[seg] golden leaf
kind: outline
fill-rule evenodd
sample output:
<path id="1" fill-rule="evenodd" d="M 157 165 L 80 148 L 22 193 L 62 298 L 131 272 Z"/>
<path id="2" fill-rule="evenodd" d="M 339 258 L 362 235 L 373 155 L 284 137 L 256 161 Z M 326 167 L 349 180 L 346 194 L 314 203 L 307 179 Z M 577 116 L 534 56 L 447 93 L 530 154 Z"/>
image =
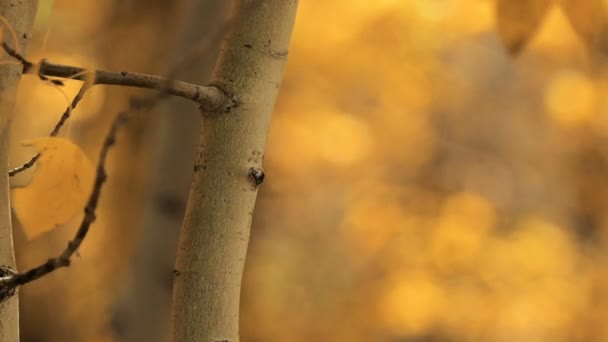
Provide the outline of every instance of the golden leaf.
<path id="1" fill-rule="evenodd" d="M 589 49 L 593 52 L 608 53 L 608 15 L 605 0 L 587 0 L 583 1 L 577 0 L 559 0 L 560 4 L 565 15 L 568 19 L 574 30 Z"/>
<path id="2" fill-rule="evenodd" d="M 554 0 L 497 0 L 496 13 L 496 21 L 498 33 L 504 44 L 512 55 L 518 55 L 541 25 L 542 20 L 552 4 Z"/>
<path id="3" fill-rule="evenodd" d="M 41 156 L 37 162 L 38 166 L 31 181 L 26 187 L 14 189 L 12 199 L 13 204 L 17 217 L 21 223 L 28 238 L 33 238 L 71 220 L 78 212 L 83 210 L 87 199 L 92 188 L 94 177 L 94 168 L 91 162 L 80 148 L 67 139 L 55 137 L 45 137 L 24 142 L 23 146 L 32 146 L 37 149 Z"/>

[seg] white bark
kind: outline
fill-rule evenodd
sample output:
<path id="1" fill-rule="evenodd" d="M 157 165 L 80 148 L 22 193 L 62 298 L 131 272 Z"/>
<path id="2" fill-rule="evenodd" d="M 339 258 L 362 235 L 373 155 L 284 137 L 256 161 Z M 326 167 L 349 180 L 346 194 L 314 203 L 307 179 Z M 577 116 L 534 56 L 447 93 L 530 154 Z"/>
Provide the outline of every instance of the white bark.
<path id="1" fill-rule="evenodd" d="M 235 95 L 240 104 L 227 113 L 205 113 L 195 172 L 178 247 L 173 302 L 172 337 L 175 342 L 235 342 L 239 341 L 239 306 L 242 275 L 249 238 L 251 221 L 258 188 L 250 174 L 252 170 L 261 170 L 271 116 L 282 78 L 297 7 L 297 0 L 260 0 L 256 1 L 238 1 L 232 29 L 225 40 L 215 69 L 213 81 Z"/>
<path id="2" fill-rule="evenodd" d="M 195 104 L 180 99 L 166 101 L 153 115 L 150 132 L 147 136 L 146 143 L 150 155 L 145 168 L 150 170 L 148 185 L 145 190 L 142 217 L 139 230 L 132 272 L 132 279 L 119 299 L 124 327 L 119 337 L 119 341 L 130 341 L 163 342 L 168 340 L 171 305 L 171 291 L 172 273 L 180 227 L 182 223 L 192 175 L 192 160 L 196 156 L 197 140 L 199 135 L 200 115 Z M 210 46 L 209 50 L 202 51 L 200 58 L 206 59 L 176 75 L 176 79 L 184 79 L 201 85 L 207 82 L 217 55 L 218 43 L 217 32 L 225 20 L 226 8 L 229 3 L 224 0 L 186 0 L 178 16 L 185 24 L 179 29 L 173 49 L 175 63 L 179 63 L 184 57 L 192 54 L 194 47 L 204 44 Z"/>
<path id="3" fill-rule="evenodd" d="M 13 242 L 8 176 L 8 160 L 10 129 L 17 92 L 22 73 L 22 65 L 13 63 L 0 64 L 0 264 L 16 269 Z M 37 8 L 38 0 L 15 1 L 3 0 L 0 4 L 0 16 L 4 18 L 16 35 L 10 34 L 10 30 L 3 22 L 2 27 L 4 33 L 3 38 L 9 45 L 23 54 L 26 49 Z M 0 341 L 13 342 L 19 341 L 19 311 L 18 296 L 15 295 L 2 304 L 2 309 L 0 313 Z"/>

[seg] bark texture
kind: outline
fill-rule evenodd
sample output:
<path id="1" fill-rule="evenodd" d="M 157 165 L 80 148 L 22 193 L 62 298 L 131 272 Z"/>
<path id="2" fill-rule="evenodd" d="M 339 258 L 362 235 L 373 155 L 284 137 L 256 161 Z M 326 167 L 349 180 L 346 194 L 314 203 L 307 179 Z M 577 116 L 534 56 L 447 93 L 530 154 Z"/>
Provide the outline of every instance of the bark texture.
<path id="1" fill-rule="evenodd" d="M 124 327 L 117 341 L 165 342 L 169 339 L 169 320 L 171 313 L 172 277 L 179 232 L 183 220 L 192 174 L 192 161 L 196 153 L 201 118 L 196 105 L 180 99 L 170 99 L 157 109 L 146 139 L 148 147 L 146 165 L 149 177 L 143 198 L 142 214 L 133 264 L 129 273 L 132 278 L 119 299 L 117 314 L 123 316 Z M 182 23 L 175 37 L 173 62 L 178 65 L 184 57 L 192 54 L 195 47 L 205 44 L 210 46 L 208 50 L 203 51 L 195 64 L 178 73 L 175 77 L 199 84 L 207 83 L 216 60 L 220 42 L 218 28 L 225 24 L 228 2 L 224 0 L 183 0 L 178 15 Z"/>
<path id="2" fill-rule="evenodd" d="M 297 0 L 271 0 L 243 1 L 235 3 L 233 28 L 224 41 L 214 73 L 213 82 L 235 96 L 240 105 L 225 113 L 205 113 L 194 176 L 178 246 L 174 285 L 172 328 L 172 341 L 233 342 L 239 341 L 239 306 L 242 274 L 249 240 L 250 228 L 257 191 L 261 176 L 263 157 L 271 116 L 282 78 L 297 7 Z"/>
<path id="3" fill-rule="evenodd" d="M 22 65 L 13 63 L 2 63 L 0 67 L 0 265 L 6 265 L 16 269 L 14 253 L 8 179 L 8 159 L 10 128 L 19 83 L 22 73 Z M 13 47 L 23 54 L 29 40 L 38 2 L 37 0 L 19 1 L 2 0 L 0 4 L 0 16 L 6 21 L 0 25 L 4 33 L 2 38 Z M 19 311 L 18 298 L 16 294 L 3 304 L 0 313 L 0 341 L 15 342 L 19 341 Z M 7 26 L 8 23 L 16 35 L 9 34 L 10 30 Z"/>

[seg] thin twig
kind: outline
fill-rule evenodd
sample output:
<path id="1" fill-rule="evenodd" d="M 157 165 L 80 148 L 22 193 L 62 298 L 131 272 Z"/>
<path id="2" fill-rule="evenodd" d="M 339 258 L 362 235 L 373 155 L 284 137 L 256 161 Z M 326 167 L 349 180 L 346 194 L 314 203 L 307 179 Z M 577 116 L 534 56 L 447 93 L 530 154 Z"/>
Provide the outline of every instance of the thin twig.
<path id="1" fill-rule="evenodd" d="M 100 70 L 92 71 L 84 68 L 58 64 L 53 63 L 43 60 L 35 64 L 29 61 L 19 54 L 4 41 L 1 46 L 9 55 L 23 64 L 23 72 L 29 74 L 36 73 L 40 76 L 45 77 L 52 77 L 69 78 L 84 81 L 91 78 L 91 73 L 93 73 L 94 84 L 117 85 L 159 90 L 169 84 L 171 85 L 166 90 L 167 94 L 181 97 L 196 102 L 206 111 L 212 111 L 220 109 L 226 105 L 226 97 L 223 91 L 215 86 L 202 86 L 181 81 L 176 81 L 168 82 L 168 78 L 148 74 L 128 72 L 113 72 Z"/>
<path id="2" fill-rule="evenodd" d="M 159 76 L 139 73 L 127 72 L 92 71 L 84 68 L 51 63 L 43 59 L 39 63 L 35 64 L 28 60 L 3 41 L 2 47 L 8 55 L 20 62 L 23 67 L 23 73 L 31 74 L 36 73 L 40 79 L 58 85 L 63 85 L 63 81 L 52 79 L 46 76 L 57 77 L 85 81 L 79 92 L 63 114 L 49 136 L 56 136 L 63 125 L 69 118 L 71 113 L 83 97 L 85 92 L 94 85 L 119 85 L 158 90 L 163 89 L 164 93 L 181 97 L 197 102 L 203 111 L 212 111 L 232 108 L 236 104 L 234 99 L 228 99 L 224 91 L 215 86 L 202 86 L 180 81 L 171 81 L 167 78 Z M 8 176 L 12 177 L 30 168 L 36 163 L 41 155 L 37 154 L 23 164 L 10 170 Z"/>
<path id="3" fill-rule="evenodd" d="M 14 294 L 17 287 L 36 280 L 60 268 L 69 266 L 73 255 L 78 251 L 96 217 L 96 210 L 103 185 L 107 178 L 105 163 L 109 149 L 115 144 L 118 131 L 130 118 L 135 111 L 150 109 L 162 98 L 171 95 L 182 97 L 193 101 L 199 104 L 202 111 L 211 111 L 226 112 L 238 105 L 237 98 L 214 85 L 204 86 L 174 80 L 175 72 L 167 78 L 146 74 L 126 72 L 92 71 L 83 68 L 50 63 L 44 60 L 35 64 L 29 61 L 3 41 L 1 45 L 8 55 L 14 58 L 22 64 L 24 73 L 32 74 L 36 73 L 42 80 L 49 81 L 57 85 L 63 85 L 62 81 L 47 78 L 52 77 L 70 78 L 86 82 L 50 134 L 54 136 L 69 117 L 71 112 L 81 99 L 88 88 L 98 84 L 130 86 L 149 89 L 160 90 L 156 96 L 143 100 L 132 100 L 128 109 L 118 114 L 114 120 L 101 148 L 93 188 L 84 210 L 84 216 L 78 229 L 74 236 L 60 255 L 24 272 L 18 273 L 9 267 L 0 266 L 0 303 Z M 39 157 L 38 155 L 29 161 L 31 167 Z"/>
<path id="4" fill-rule="evenodd" d="M 118 114 L 114 120 L 104 141 L 101 149 L 96 170 L 96 175 L 92 191 L 84 209 L 84 216 L 79 227 L 72 240 L 69 241 L 66 247 L 59 256 L 48 260 L 44 263 L 27 271 L 10 275 L 0 278 L 0 292 L 10 290 L 38 279 L 54 271 L 59 268 L 69 266 L 71 257 L 75 254 L 85 238 L 92 224 L 96 218 L 96 211 L 101 193 L 102 187 L 107 178 L 105 165 L 109 149 L 115 144 L 118 131 L 130 118 L 136 112 L 150 109 L 163 97 L 167 95 L 165 93 L 161 93 L 153 97 L 142 100 L 132 100 L 128 109 Z"/>
<path id="5" fill-rule="evenodd" d="M 0 277 L 0 303 L 14 294 L 16 288 L 36 280 L 60 268 L 69 266 L 71 262 L 71 257 L 76 253 L 86 237 L 92 224 L 96 219 L 96 212 L 103 185 L 107 179 L 107 173 L 105 167 L 108 151 L 116 142 L 116 137 L 119 130 L 137 111 L 150 110 L 160 100 L 168 95 L 167 90 L 174 86 L 173 81 L 167 79 L 159 87 L 160 92 L 156 95 L 143 100 L 132 99 L 127 109 L 119 113 L 114 119 L 101 148 L 97 166 L 95 179 L 91 193 L 84 209 L 84 216 L 79 227 L 74 236 L 60 255 L 24 272 L 17 273 L 12 270 Z M 83 96 L 87 88 L 86 82 L 71 104 L 77 104 Z M 58 132 L 61 125 L 69 117 L 69 113 L 64 115 L 51 134 Z"/>
<path id="6" fill-rule="evenodd" d="M 53 137 L 57 136 L 61 128 L 64 124 L 70 117 L 72 112 L 83 98 L 85 94 L 93 85 L 85 81 L 82 85 L 79 91 L 72 101 L 72 102 L 66 109 L 62 115 L 52 131 L 51 130 L 50 136 Z"/>
<path id="7" fill-rule="evenodd" d="M 52 137 L 57 136 L 61 128 L 69 118 L 72 112 L 83 98 L 86 91 L 92 87 L 91 83 L 85 82 L 81 87 L 79 91 L 72 101 L 70 105 L 66 109 L 53 129 L 49 135 Z M 32 167 L 40 157 L 40 154 L 36 154 L 29 160 L 25 163 L 8 171 L 9 176 L 12 177 Z"/>
<path id="8" fill-rule="evenodd" d="M 4 49 L 7 54 L 15 59 L 16 59 L 22 64 L 24 68 L 24 73 L 28 69 L 29 69 L 34 65 L 23 57 L 17 50 L 10 47 L 6 41 L 5 40 L 2 44 L 3 49 Z M 17 44 L 17 41 L 15 41 L 15 44 Z M 0 19 L 1 21 L 1 17 L 0 15 Z"/>
<path id="9" fill-rule="evenodd" d="M 40 158 L 41 154 L 37 153 L 26 162 L 23 164 L 12 169 L 8 172 L 9 177 L 13 177 L 22 172 L 32 167 L 37 161 Z"/>
<path id="10" fill-rule="evenodd" d="M 65 78 L 70 78 L 74 75 L 79 75 L 73 78 L 82 81 L 86 80 L 91 72 L 94 72 L 94 83 L 97 84 L 129 86 L 150 89 L 159 90 L 169 81 L 164 77 L 146 74 L 129 72 L 114 72 L 99 70 L 95 71 L 88 71 L 83 68 L 51 63 L 44 60 L 40 62 L 40 73 L 44 75 Z M 216 86 L 202 86 L 180 81 L 173 81 L 171 87 L 165 91 L 169 94 L 185 98 L 198 103 L 205 108 L 209 110 L 217 109 L 223 104 L 224 98 L 223 93 Z"/>

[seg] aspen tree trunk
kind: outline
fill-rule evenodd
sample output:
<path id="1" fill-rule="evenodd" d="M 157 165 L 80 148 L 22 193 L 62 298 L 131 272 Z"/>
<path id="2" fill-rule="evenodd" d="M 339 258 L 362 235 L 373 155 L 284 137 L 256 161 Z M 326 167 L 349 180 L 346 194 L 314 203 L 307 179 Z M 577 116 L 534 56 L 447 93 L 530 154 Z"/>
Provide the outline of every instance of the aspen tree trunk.
<path id="1" fill-rule="evenodd" d="M 172 335 L 173 341 L 186 342 L 235 342 L 239 341 L 239 307 L 242 275 L 249 239 L 251 221 L 257 192 L 256 175 L 260 176 L 270 120 L 282 77 L 297 7 L 297 0 L 241 0 L 236 3 L 232 30 L 224 41 L 214 73 L 213 82 L 235 96 L 239 105 L 226 113 L 204 113 L 200 143 L 193 179 L 177 252 L 173 302 Z"/>
<path id="2" fill-rule="evenodd" d="M 0 64 L 0 264 L 16 269 L 13 244 L 8 176 L 8 158 L 10 129 L 17 92 L 18 85 L 21 77 L 22 65 L 12 63 L 10 64 Z M 3 40 L 23 53 L 30 38 L 34 18 L 36 13 L 38 0 L 14 1 L 1 0 L 0 5 L 0 14 L 11 27 L 15 34 L 17 39 L 10 33 L 10 29 L 2 24 L 3 34 Z M 19 312 L 18 297 L 14 295 L 2 305 L 0 313 L 0 341 L 13 342 L 19 341 Z"/>
<path id="3" fill-rule="evenodd" d="M 146 140 L 149 150 L 147 164 L 149 181 L 142 205 L 143 209 L 132 270 L 129 274 L 132 278 L 120 299 L 120 310 L 125 320 L 123 332 L 119 336 L 118 341 L 131 342 L 163 342 L 169 340 L 172 289 L 168 284 L 174 265 L 180 227 L 183 219 L 192 176 L 192 161 L 196 154 L 201 117 L 197 107 L 182 99 L 170 99 L 157 108 Z M 195 64 L 176 74 L 174 78 L 204 85 L 209 80 L 217 55 L 221 36 L 215 31 L 224 24 L 230 3 L 225 0 L 181 0 L 178 17 L 182 23 L 175 35 L 175 41 L 170 51 L 175 55 L 173 59 L 177 63 L 190 54 L 196 46 L 209 45 Z"/>
<path id="4" fill-rule="evenodd" d="M 9 63 L 0 65 L 0 264 L 16 269 L 14 253 L 12 230 L 8 175 L 8 158 L 10 129 L 18 87 L 21 76 L 22 68 L 20 64 Z M 0 14 L 15 33 L 15 37 L 10 33 L 10 29 L 2 25 L 4 40 L 23 54 L 31 35 L 31 31 L 37 8 L 38 1 L 34 0 L 26 1 L 0 1 Z M 16 295 L 3 303 L 0 313 L 0 341 L 19 341 L 19 309 L 18 298 Z"/>

